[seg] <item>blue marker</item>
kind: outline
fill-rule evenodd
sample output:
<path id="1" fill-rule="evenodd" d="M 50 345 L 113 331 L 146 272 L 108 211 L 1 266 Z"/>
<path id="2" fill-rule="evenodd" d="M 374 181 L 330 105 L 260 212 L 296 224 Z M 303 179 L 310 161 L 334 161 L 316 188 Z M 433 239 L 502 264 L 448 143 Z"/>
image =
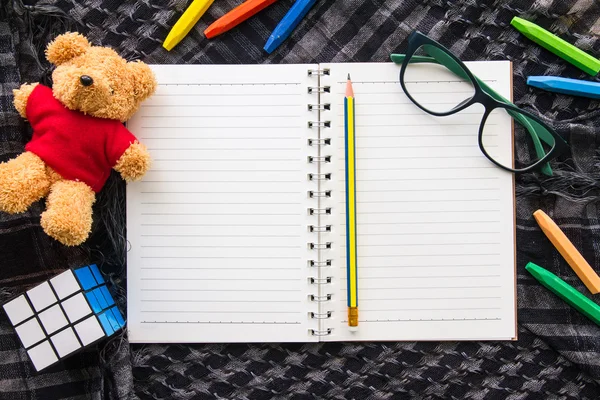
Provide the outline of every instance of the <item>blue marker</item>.
<path id="1" fill-rule="evenodd" d="M 552 76 L 530 76 L 527 80 L 528 85 L 552 92 L 560 93 L 577 96 L 600 99 L 600 83 L 590 81 Z"/>
<path id="2" fill-rule="evenodd" d="M 288 37 L 309 11 L 313 7 L 317 0 L 296 0 L 296 1 L 287 13 L 273 31 L 264 47 L 265 51 L 270 54 Z"/>

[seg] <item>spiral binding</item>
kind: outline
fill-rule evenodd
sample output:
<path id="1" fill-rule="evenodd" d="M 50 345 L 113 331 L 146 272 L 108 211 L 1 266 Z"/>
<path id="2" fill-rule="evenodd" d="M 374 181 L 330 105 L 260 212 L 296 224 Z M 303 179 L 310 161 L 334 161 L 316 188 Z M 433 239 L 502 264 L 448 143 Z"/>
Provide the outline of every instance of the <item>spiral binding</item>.
<path id="1" fill-rule="evenodd" d="M 307 89 L 309 94 L 311 94 L 315 92 L 320 93 L 330 93 L 331 91 L 331 87 L 329 86 L 309 86 Z"/>
<path id="2" fill-rule="evenodd" d="M 329 103 L 325 103 L 323 104 L 308 104 L 307 107 L 309 111 L 318 110 L 330 110 L 331 108 L 331 104 Z"/>
<path id="3" fill-rule="evenodd" d="M 311 319 L 327 319 L 331 318 L 332 314 L 332 312 L 330 311 L 328 311 L 324 313 L 318 313 L 310 312 L 309 314 Z"/>
<path id="4" fill-rule="evenodd" d="M 308 76 L 319 75 L 330 75 L 330 69 L 326 68 L 325 68 L 321 70 L 319 69 L 308 69 Z"/>
<path id="5" fill-rule="evenodd" d="M 311 215 L 331 215 L 332 211 L 332 208 L 328 207 L 326 208 L 308 208 L 308 214 Z"/>
<path id="6" fill-rule="evenodd" d="M 311 335 L 316 336 L 327 336 L 331 334 L 332 333 L 332 329 L 330 328 L 327 329 L 323 331 L 317 330 L 310 330 Z"/>
<path id="7" fill-rule="evenodd" d="M 332 139 L 323 134 L 324 130 L 331 127 L 331 122 L 324 114 L 331 110 L 331 104 L 322 100 L 323 94 L 331 92 L 331 86 L 320 85 L 307 87 L 308 94 L 315 94 L 319 101 L 307 105 L 308 112 L 313 112 L 316 118 L 312 118 L 307 123 L 309 129 L 318 129 L 319 134 L 317 138 L 307 138 L 308 146 L 317 147 L 317 155 L 306 158 L 308 163 L 317 165 L 318 172 L 307 174 L 307 179 L 317 184 L 316 190 L 308 190 L 308 198 L 316 199 L 320 202 L 326 198 L 331 198 L 332 190 L 324 190 L 323 183 L 332 180 L 332 173 L 322 171 L 323 164 L 331 162 L 333 156 L 322 153 L 332 144 Z M 314 285 L 318 288 L 315 294 L 310 295 L 309 300 L 319 304 L 319 312 L 309 312 L 309 318 L 319 320 L 331 319 L 333 311 L 322 310 L 321 304 L 332 301 L 332 294 L 323 289 L 328 285 L 332 285 L 332 277 L 325 274 L 321 268 L 332 267 L 332 260 L 324 257 L 322 252 L 332 249 L 332 242 L 322 242 L 321 235 L 332 231 L 332 225 L 319 223 L 308 225 L 308 231 L 317 235 L 317 240 L 308 243 L 308 248 L 317 252 L 317 257 L 308 261 L 309 268 L 317 268 L 317 276 L 309 277 L 309 284 Z M 309 216 L 316 216 L 319 222 L 323 216 L 332 214 L 332 207 L 308 207 Z M 308 76 L 316 76 L 320 83 L 321 77 L 330 75 L 330 69 L 308 69 Z M 321 330 L 317 329 L 308 330 L 312 336 L 326 336 L 331 334 L 332 329 L 324 329 L 320 325 Z"/>

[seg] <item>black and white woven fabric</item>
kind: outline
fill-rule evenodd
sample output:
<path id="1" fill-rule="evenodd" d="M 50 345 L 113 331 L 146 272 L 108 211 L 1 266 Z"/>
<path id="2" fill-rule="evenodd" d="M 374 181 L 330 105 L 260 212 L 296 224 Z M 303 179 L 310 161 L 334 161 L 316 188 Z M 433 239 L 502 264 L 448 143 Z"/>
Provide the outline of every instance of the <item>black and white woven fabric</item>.
<path id="1" fill-rule="evenodd" d="M 12 90 L 24 82 L 48 81 L 48 66 L 42 54 L 47 42 L 67 29 L 84 33 L 95 44 L 113 47 L 126 58 L 153 63 L 281 63 L 389 61 L 389 53 L 404 51 L 408 34 L 416 28 L 439 41 L 464 60 L 510 59 L 513 63 L 514 100 L 520 107 L 542 114 L 571 145 L 571 152 L 553 164 L 554 177 L 529 174 L 517 177 L 517 272 L 519 339 L 514 342 L 442 342 L 214 345 L 129 345 L 125 335 L 77 355 L 39 375 L 34 372 L 4 316 L 0 312 L 0 399 L 425 399 L 600 399 L 600 328 L 545 290 L 523 268 L 529 260 L 546 267 L 585 293 L 589 293 L 539 229 L 531 213 L 542 207 L 564 230 L 591 265 L 600 270 L 599 178 L 600 112 L 597 101 L 539 91 L 526 86 L 526 76 L 544 74 L 595 80 L 524 38 L 508 24 L 514 15 L 532 20 L 596 56 L 600 56 L 600 6 L 595 0 L 463 0 L 320 0 L 289 39 L 270 56 L 261 50 L 270 32 L 294 1 L 281 0 L 232 31 L 208 42 L 202 34 L 207 25 L 243 0 L 217 0 L 187 38 L 169 53 L 160 44 L 189 1 L 137 0 L 3 0 L 0 9 L 0 162 L 19 154 L 32 133 L 12 105 Z M 125 311 L 125 262 L 124 183 L 114 174 L 96 202 L 93 237 L 83 246 L 69 249 L 46 237 L 40 227 L 41 202 L 22 215 L 11 216 L 0 213 L 0 302 L 67 268 L 95 261 L 122 291 L 117 301 Z"/>

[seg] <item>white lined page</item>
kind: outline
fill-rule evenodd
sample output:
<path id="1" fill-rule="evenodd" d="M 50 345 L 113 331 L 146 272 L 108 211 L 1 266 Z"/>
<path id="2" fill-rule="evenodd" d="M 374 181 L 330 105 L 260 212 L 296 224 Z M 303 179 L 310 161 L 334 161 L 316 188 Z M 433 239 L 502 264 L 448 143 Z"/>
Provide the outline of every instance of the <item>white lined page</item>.
<path id="1" fill-rule="evenodd" d="M 308 91 L 307 65 L 267 66 L 152 66 L 159 83 L 157 91 L 128 123 L 129 129 L 149 148 L 153 161 L 152 167 L 142 181 L 128 185 L 127 194 L 128 239 L 132 246 L 128 254 L 128 325 L 130 342 L 227 342 L 312 341 L 309 329 L 317 329 L 316 322 L 308 319 L 308 313 L 317 310 L 308 300 L 310 272 L 306 262 L 311 258 L 307 245 L 309 241 L 307 226 L 314 222 L 306 211 L 314 200 L 307 198 L 307 175 L 314 167 L 306 162 L 312 150 L 307 145 L 310 95 Z"/>
<path id="2" fill-rule="evenodd" d="M 454 116 L 438 117 L 427 114 L 412 103 L 399 84 L 400 65 L 385 64 L 330 64 L 331 101 L 333 163 L 330 167 L 336 174 L 334 196 L 337 220 L 330 238 L 334 245 L 331 291 L 334 295 L 331 321 L 332 335 L 325 340 L 429 340 L 510 339 L 516 336 L 515 295 L 514 202 L 513 175 L 493 165 L 479 149 L 477 138 L 483 107 L 474 105 Z M 347 326 L 345 236 L 344 128 L 343 109 L 345 83 L 348 72 L 352 76 L 356 107 L 357 222 L 359 307 L 359 330 L 351 333 Z M 423 65 L 418 90 L 429 92 L 438 101 L 459 103 L 465 96 L 458 91 L 455 75 L 441 76 Z M 509 62 L 477 62 L 468 64 L 474 73 L 507 98 L 511 98 L 511 72 Z M 488 121 L 494 124 L 494 150 L 499 157 L 512 157 L 512 130 L 510 118 Z"/>

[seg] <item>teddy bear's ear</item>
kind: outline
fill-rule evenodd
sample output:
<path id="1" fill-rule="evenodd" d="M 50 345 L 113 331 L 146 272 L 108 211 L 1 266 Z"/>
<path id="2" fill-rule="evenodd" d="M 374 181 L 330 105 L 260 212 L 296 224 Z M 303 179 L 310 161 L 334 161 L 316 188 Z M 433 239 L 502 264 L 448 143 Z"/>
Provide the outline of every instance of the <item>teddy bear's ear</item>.
<path id="1" fill-rule="evenodd" d="M 139 61 L 128 62 L 127 65 L 134 79 L 134 95 L 140 102 L 152 95 L 156 89 L 157 83 L 153 72 L 148 65 L 138 60 Z"/>
<path id="2" fill-rule="evenodd" d="M 74 32 L 70 32 L 57 36 L 53 41 L 49 43 L 46 49 L 46 57 L 52 64 L 59 65 L 86 52 L 90 45 L 87 39 L 81 34 Z"/>

